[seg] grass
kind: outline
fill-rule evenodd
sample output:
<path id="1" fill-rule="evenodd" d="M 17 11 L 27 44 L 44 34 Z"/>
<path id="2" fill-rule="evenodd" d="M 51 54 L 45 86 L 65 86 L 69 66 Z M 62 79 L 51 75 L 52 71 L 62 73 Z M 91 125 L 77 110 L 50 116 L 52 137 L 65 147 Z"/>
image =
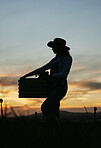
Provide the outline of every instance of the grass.
<path id="1" fill-rule="evenodd" d="M 0 120 L 0 144 L 2 148 L 9 148 L 7 147 L 14 148 L 26 148 L 24 147 L 30 148 L 34 148 L 45 147 L 50 148 L 54 147 L 63 148 L 63 147 L 68 148 L 76 147 L 87 148 L 95 148 L 99 146 L 100 145 L 100 141 L 101 123 L 99 122 L 74 122 L 66 120 L 61 120 L 61 128 L 57 129 L 54 129 L 48 126 L 46 120 L 40 119 L 27 119 L 24 117 L 15 118 L 17 117 L 13 118 L 7 118 L 3 120 L 5 121 Z"/>

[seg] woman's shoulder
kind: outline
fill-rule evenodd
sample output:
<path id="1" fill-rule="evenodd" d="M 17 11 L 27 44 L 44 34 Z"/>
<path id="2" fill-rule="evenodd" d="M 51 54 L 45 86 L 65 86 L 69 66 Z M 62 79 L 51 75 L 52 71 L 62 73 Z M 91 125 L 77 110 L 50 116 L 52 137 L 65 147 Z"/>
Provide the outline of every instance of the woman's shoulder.
<path id="1" fill-rule="evenodd" d="M 72 62 L 72 57 L 73 56 L 69 55 L 64 57 L 64 61 L 68 61 L 69 63 L 69 61 Z"/>

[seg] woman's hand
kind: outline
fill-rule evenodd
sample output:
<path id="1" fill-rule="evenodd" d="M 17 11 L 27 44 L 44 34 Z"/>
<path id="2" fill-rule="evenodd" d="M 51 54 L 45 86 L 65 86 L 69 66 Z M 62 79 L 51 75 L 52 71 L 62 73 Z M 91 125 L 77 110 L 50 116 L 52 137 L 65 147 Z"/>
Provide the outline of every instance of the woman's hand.
<path id="1" fill-rule="evenodd" d="M 35 70 L 21 77 L 20 79 L 25 79 L 27 77 L 35 75 L 37 76 L 37 74 L 39 74 L 43 72 L 43 71 L 40 70 L 40 69 L 36 69 L 38 70 Z"/>
<path id="2" fill-rule="evenodd" d="M 21 77 L 20 79 L 26 79 L 26 77 L 33 76 L 34 75 L 38 75 L 34 72 L 36 71 L 33 71 Z"/>

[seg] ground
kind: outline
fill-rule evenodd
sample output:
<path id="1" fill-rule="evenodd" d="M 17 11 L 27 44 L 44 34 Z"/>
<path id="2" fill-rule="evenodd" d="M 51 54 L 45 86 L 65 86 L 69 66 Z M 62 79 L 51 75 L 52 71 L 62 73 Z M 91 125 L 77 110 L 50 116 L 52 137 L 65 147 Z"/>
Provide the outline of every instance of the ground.
<path id="1" fill-rule="evenodd" d="M 49 148 L 59 147 L 64 148 L 62 147 L 70 148 L 74 147 L 87 148 L 97 148 L 100 144 L 100 142 L 101 122 L 95 121 L 73 121 L 66 119 L 60 121 L 61 123 L 61 127 L 57 128 L 50 127 L 45 119 L 38 119 L 32 118 L 30 119 L 23 117 L 16 118 L 18 117 L 14 118 L 7 118 L 3 120 L 0 120 L 0 128 L 1 126 L 0 135 L 0 145 L 2 145 L 2 148 L 21 148 L 34 148 L 45 147 Z"/>

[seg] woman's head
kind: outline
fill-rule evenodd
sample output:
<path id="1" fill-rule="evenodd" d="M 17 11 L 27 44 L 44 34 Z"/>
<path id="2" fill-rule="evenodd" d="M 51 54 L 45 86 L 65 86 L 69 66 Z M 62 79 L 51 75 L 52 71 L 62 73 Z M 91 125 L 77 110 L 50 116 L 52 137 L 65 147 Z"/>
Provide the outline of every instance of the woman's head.
<path id="1" fill-rule="evenodd" d="M 66 41 L 63 39 L 59 38 L 55 38 L 54 41 L 52 41 L 48 42 L 47 46 L 52 48 L 53 52 L 56 54 L 64 56 L 68 55 L 69 53 L 70 48 L 66 46 Z"/>

